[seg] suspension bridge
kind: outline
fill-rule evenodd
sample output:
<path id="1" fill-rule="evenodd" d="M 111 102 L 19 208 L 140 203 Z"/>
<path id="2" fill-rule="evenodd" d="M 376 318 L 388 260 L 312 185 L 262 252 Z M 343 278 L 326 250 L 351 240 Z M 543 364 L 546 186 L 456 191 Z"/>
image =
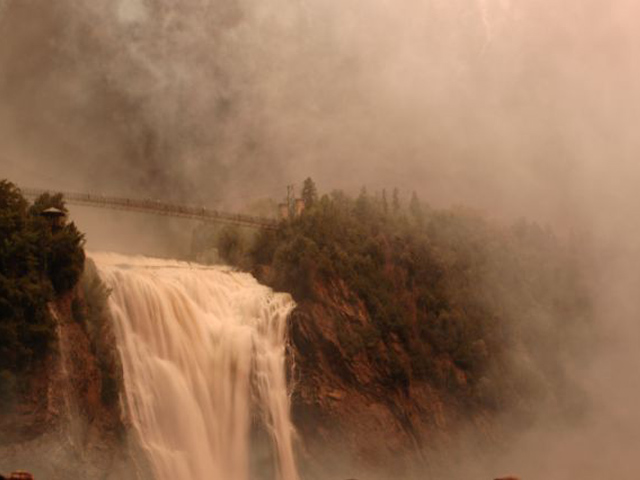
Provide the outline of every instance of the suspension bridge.
<path id="1" fill-rule="evenodd" d="M 229 224 L 247 227 L 266 229 L 276 229 L 278 224 L 277 220 L 271 218 L 231 213 L 194 206 L 169 203 L 148 199 L 136 199 L 74 192 L 54 191 L 30 188 L 21 188 L 21 192 L 28 197 L 37 197 L 46 193 L 53 194 L 60 193 L 64 196 L 65 202 L 74 205 L 140 212 L 158 215 L 196 220 L 211 223 Z"/>

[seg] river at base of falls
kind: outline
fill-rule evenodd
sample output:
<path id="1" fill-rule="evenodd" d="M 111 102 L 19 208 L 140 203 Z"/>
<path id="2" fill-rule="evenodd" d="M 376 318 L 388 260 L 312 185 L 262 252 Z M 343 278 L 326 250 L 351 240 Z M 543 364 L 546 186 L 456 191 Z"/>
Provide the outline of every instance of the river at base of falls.
<path id="1" fill-rule="evenodd" d="M 285 370 L 286 320 L 294 305 L 290 296 L 273 292 L 260 284 L 250 275 L 224 267 L 211 267 L 169 260 L 96 253 L 91 256 L 96 263 L 102 279 L 111 291 L 108 301 L 123 367 L 124 381 L 124 402 L 128 416 L 157 480 L 193 479 L 198 480 L 245 480 L 249 479 L 250 433 L 253 424 L 259 423 L 269 434 L 274 452 L 276 477 L 281 480 L 298 480 L 292 445 L 293 428 L 290 419 Z"/>

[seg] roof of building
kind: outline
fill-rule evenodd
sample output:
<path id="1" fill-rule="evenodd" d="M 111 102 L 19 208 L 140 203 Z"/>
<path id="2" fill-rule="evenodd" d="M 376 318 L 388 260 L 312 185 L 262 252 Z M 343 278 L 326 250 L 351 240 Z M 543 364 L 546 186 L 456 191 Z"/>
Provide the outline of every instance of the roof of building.
<path id="1" fill-rule="evenodd" d="M 65 212 L 59 209 L 54 207 L 51 207 L 46 209 L 41 212 L 41 215 L 53 217 L 57 217 L 66 216 Z"/>

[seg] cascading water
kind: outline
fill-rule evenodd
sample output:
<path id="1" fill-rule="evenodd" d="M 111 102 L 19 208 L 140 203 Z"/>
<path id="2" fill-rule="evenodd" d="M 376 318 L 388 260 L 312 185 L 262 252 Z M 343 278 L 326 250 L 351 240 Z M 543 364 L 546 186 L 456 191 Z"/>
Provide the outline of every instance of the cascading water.
<path id="1" fill-rule="evenodd" d="M 258 414 L 272 437 L 277 465 L 277 476 L 282 480 L 298 480 L 292 448 L 293 427 L 290 421 L 284 361 L 286 319 L 294 304 L 288 295 L 274 293 L 247 274 L 235 272 L 225 267 L 208 267 L 181 262 L 106 254 L 93 255 L 103 280 L 111 291 L 109 303 L 124 371 L 124 391 L 127 409 L 143 449 L 147 454 L 157 480 L 191 479 L 200 480 L 246 480 L 249 476 L 249 435 L 252 419 Z"/>

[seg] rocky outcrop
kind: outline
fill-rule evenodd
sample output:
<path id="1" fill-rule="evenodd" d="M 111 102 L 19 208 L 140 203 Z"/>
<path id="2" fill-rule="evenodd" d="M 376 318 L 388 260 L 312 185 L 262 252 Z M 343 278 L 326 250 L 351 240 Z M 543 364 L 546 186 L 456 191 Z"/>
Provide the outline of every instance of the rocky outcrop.
<path id="1" fill-rule="evenodd" d="M 110 384 L 119 371 L 114 350 L 113 355 L 114 362 L 110 365 L 97 353 L 102 349 L 115 349 L 115 343 L 110 331 L 101 332 L 102 340 L 98 346 L 90 337 L 83 315 L 86 309 L 82 289 L 78 287 L 49 305 L 50 312 L 56 323 L 57 343 L 45 360 L 25 376 L 17 397 L 11 408 L 0 413 L 0 471 L 10 471 L 23 468 L 33 472 L 36 478 L 58 479 L 77 478 L 77 471 L 83 471 L 82 478 L 137 478 L 127 451 L 127 430 L 124 424 L 117 392 L 109 392 Z"/>
<path id="2" fill-rule="evenodd" d="M 371 321 L 363 304 L 340 283 L 317 287 L 315 300 L 300 302 L 289 321 L 290 359 L 292 375 L 292 416 L 300 437 L 302 468 L 307 477 L 345 478 L 364 471 L 369 473 L 368 478 L 399 478 L 424 477 L 425 468 L 433 467 L 431 458 L 436 450 L 444 451 L 453 442 L 458 426 L 470 426 L 485 440 L 492 441 L 494 432 L 488 415 L 480 409 L 470 410 L 461 397 L 454 395 L 423 378 L 419 380 L 412 372 L 410 359 L 398 338 L 373 339 L 366 349 L 353 344 L 361 341 Z M 464 383 L 464 373 L 458 372 L 456 381 Z"/>

